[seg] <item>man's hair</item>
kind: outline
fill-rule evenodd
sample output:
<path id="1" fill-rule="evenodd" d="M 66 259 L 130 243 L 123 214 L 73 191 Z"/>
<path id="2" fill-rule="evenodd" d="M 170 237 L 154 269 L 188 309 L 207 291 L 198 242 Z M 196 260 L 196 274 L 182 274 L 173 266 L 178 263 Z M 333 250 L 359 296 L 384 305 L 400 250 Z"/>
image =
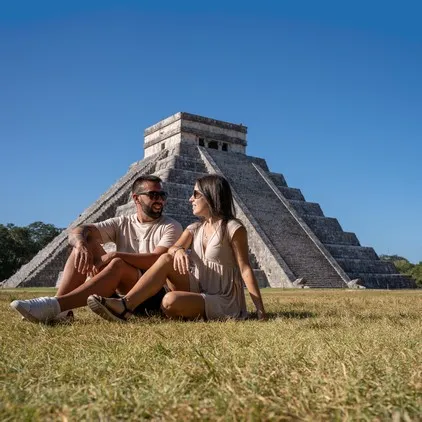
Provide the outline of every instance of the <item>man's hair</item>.
<path id="1" fill-rule="evenodd" d="M 143 189 L 143 185 L 145 182 L 162 183 L 162 179 L 157 176 L 153 175 L 144 175 L 139 177 L 133 182 L 132 187 L 132 194 L 140 193 Z"/>

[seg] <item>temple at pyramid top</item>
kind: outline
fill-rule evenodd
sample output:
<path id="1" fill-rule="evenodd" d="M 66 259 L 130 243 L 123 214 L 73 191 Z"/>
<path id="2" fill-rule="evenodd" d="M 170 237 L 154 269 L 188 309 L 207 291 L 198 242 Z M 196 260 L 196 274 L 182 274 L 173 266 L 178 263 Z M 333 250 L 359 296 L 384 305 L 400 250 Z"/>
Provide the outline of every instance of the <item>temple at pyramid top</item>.
<path id="1" fill-rule="evenodd" d="M 144 134 L 144 145 L 145 157 L 153 155 L 167 148 L 171 148 L 179 144 L 205 147 L 216 150 L 233 152 L 246 154 L 246 141 L 247 127 L 241 124 L 235 124 L 188 113 L 184 112 L 179 112 L 145 129 Z"/>

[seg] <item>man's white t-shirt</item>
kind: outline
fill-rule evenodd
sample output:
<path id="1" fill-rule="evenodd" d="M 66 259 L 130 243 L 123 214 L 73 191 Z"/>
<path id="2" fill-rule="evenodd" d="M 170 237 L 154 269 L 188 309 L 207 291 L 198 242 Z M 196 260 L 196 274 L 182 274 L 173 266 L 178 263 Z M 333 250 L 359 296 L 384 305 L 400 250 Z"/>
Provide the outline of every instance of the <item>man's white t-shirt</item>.
<path id="1" fill-rule="evenodd" d="M 116 244 L 116 249 L 118 252 L 137 253 L 152 253 L 157 246 L 168 248 L 174 244 L 183 232 L 181 224 L 172 218 L 163 215 L 158 219 L 151 222 L 142 223 L 138 222 L 137 213 L 129 216 L 122 216 L 109 219 L 94 224 L 101 234 L 103 244 L 104 243 L 112 242 Z"/>

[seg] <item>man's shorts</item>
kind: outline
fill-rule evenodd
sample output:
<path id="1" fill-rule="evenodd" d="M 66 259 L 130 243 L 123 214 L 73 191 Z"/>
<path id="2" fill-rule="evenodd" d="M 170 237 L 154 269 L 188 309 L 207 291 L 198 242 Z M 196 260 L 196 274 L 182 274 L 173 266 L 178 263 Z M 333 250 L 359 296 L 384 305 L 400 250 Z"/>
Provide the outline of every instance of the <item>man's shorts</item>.
<path id="1" fill-rule="evenodd" d="M 161 313 L 161 303 L 163 298 L 167 292 L 163 287 L 157 294 L 149 298 L 145 301 L 136 307 L 134 311 L 134 315 L 143 316 L 149 316 Z"/>

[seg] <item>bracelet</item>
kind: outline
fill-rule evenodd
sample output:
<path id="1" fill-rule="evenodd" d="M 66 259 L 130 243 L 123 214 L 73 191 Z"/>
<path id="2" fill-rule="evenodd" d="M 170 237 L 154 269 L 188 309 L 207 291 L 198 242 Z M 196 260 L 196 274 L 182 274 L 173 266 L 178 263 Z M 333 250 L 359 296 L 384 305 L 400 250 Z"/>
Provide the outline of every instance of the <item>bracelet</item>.
<path id="1" fill-rule="evenodd" d="M 177 251 L 183 249 L 184 250 L 183 246 L 177 246 L 175 250 L 174 250 L 172 255 L 174 256 Z"/>

